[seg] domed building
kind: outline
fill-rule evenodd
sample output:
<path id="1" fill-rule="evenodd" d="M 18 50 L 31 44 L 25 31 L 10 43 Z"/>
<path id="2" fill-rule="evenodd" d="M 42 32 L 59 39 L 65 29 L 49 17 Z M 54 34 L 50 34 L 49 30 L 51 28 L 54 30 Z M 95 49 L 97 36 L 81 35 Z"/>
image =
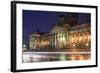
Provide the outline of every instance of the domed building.
<path id="1" fill-rule="evenodd" d="M 78 18 L 77 14 L 69 14 L 67 17 L 63 15 L 60 16 L 58 20 L 48 33 L 45 33 L 41 34 L 40 32 L 32 33 L 30 36 L 30 49 L 36 50 L 38 49 L 40 50 L 41 48 L 45 48 L 44 51 L 49 49 L 53 48 L 54 52 L 56 49 L 57 51 L 69 48 L 71 49 L 72 48 L 87 48 L 85 49 L 90 50 L 91 42 L 91 35 L 90 22 L 85 23 L 83 24 L 79 24 L 78 22 Z"/>

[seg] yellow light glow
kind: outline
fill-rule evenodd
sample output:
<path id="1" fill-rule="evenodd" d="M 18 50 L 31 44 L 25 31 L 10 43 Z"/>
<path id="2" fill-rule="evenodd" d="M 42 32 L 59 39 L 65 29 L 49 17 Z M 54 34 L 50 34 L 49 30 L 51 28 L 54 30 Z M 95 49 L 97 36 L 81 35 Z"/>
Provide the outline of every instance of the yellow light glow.
<path id="1" fill-rule="evenodd" d="M 87 43 L 84 45 L 89 46 L 89 44 Z"/>
<path id="2" fill-rule="evenodd" d="M 81 55 L 79 55 L 79 60 L 84 60 L 84 57 Z"/>
<path id="3" fill-rule="evenodd" d="M 88 35 L 88 39 L 90 42 L 91 37 L 92 36 Z"/>
<path id="4" fill-rule="evenodd" d="M 84 38 L 85 39 L 88 37 L 85 35 Z"/>
<path id="5" fill-rule="evenodd" d="M 79 37 L 79 41 L 82 41 L 82 37 Z"/>
<path id="6" fill-rule="evenodd" d="M 73 44 L 73 48 L 74 47 L 77 45 Z"/>
<path id="7" fill-rule="evenodd" d="M 71 43 L 75 42 L 74 41 L 74 38 L 71 38 Z"/>

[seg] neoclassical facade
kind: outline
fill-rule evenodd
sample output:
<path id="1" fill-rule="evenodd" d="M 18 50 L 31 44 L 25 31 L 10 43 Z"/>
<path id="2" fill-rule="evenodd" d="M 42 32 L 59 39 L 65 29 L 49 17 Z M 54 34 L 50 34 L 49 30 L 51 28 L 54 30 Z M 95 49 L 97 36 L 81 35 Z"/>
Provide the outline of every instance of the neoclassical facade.
<path id="1" fill-rule="evenodd" d="M 70 48 L 70 49 L 73 48 L 84 48 L 84 49 L 86 48 L 90 50 L 91 42 L 91 29 L 90 22 L 85 23 L 81 24 L 83 23 L 79 24 L 74 24 L 76 25 L 72 26 L 69 24 L 64 21 L 66 21 L 64 17 L 62 15 L 57 22 L 51 29 L 48 33 L 44 33 L 42 34 L 38 32 L 35 32 L 30 35 L 29 44 L 31 46 L 29 46 L 31 50 L 39 50 L 43 49 L 44 50 L 48 50 L 52 49 L 59 50 Z"/>

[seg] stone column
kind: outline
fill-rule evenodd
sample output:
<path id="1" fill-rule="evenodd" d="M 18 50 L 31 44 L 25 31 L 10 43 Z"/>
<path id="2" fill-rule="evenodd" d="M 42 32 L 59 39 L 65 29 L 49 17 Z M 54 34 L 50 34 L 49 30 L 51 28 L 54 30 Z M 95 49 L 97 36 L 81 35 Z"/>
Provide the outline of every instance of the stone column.
<path id="1" fill-rule="evenodd" d="M 55 48 L 56 46 L 56 32 L 55 34 Z"/>

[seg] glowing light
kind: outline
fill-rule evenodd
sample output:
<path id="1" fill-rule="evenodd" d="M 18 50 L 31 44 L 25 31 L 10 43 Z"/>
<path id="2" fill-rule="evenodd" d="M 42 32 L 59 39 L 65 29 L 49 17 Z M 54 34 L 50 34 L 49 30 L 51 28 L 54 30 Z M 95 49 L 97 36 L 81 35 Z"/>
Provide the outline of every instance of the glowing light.
<path id="1" fill-rule="evenodd" d="M 24 43 L 23 48 L 26 48 L 26 45 Z"/>
<path id="2" fill-rule="evenodd" d="M 89 46 L 89 44 L 87 43 L 84 45 Z"/>
<path id="3" fill-rule="evenodd" d="M 74 42 L 74 38 L 72 38 L 71 40 L 72 44 Z"/>
<path id="4" fill-rule="evenodd" d="M 59 58 L 61 62 L 62 61 L 66 61 L 66 56 L 63 54 L 61 54 Z"/>
<path id="5" fill-rule="evenodd" d="M 79 41 L 82 41 L 82 37 L 79 37 Z"/>
<path id="6" fill-rule="evenodd" d="M 60 37 L 59 42 L 65 42 L 66 38 L 63 36 L 64 37 Z"/>
<path id="7" fill-rule="evenodd" d="M 85 39 L 88 37 L 85 35 L 84 38 Z"/>
<path id="8" fill-rule="evenodd" d="M 90 42 L 91 37 L 92 36 L 88 35 L 88 39 Z"/>
<path id="9" fill-rule="evenodd" d="M 79 60 L 84 60 L 84 57 L 81 55 L 79 55 Z"/>
<path id="10" fill-rule="evenodd" d="M 75 43 L 77 43 L 78 38 L 79 37 L 75 36 Z"/>
<path id="11" fill-rule="evenodd" d="M 77 45 L 73 44 L 73 48 L 74 47 Z"/>

